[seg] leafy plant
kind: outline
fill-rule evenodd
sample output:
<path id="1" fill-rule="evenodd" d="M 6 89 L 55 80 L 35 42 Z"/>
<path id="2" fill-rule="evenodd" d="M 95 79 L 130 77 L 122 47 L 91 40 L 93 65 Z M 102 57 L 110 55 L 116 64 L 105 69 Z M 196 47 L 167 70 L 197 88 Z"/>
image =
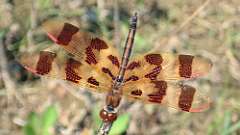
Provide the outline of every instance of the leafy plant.
<path id="1" fill-rule="evenodd" d="M 237 123 L 232 123 L 232 119 L 231 121 L 232 116 L 232 112 L 228 110 L 224 112 L 224 117 L 216 116 L 216 117 L 213 122 L 211 126 L 209 128 L 208 134 L 210 135 L 217 131 L 219 133 L 217 134 L 224 135 L 229 135 L 233 134 L 238 130 L 240 129 L 240 121 L 236 122 Z"/>
<path id="2" fill-rule="evenodd" d="M 221 135 L 229 135 L 234 133 L 235 131 L 240 129 L 240 122 L 238 122 L 233 124 L 231 120 L 232 114 L 230 111 L 226 111 L 224 115 L 223 129 L 222 127 L 221 130 L 222 128 Z"/>
<path id="3" fill-rule="evenodd" d="M 48 106 L 45 111 L 41 114 L 36 114 L 38 113 L 33 112 L 29 114 L 28 119 L 26 124 L 23 128 L 24 134 L 27 135 L 50 135 L 49 129 L 53 127 L 57 119 L 58 114 L 55 106 Z"/>

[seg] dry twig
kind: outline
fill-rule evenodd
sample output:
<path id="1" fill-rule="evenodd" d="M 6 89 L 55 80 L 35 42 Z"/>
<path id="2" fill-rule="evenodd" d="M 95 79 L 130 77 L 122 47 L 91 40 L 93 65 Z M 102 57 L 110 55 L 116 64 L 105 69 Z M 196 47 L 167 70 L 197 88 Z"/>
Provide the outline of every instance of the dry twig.
<path id="1" fill-rule="evenodd" d="M 240 64 L 233 54 L 229 48 L 226 52 L 226 55 L 229 60 L 230 64 L 229 65 L 229 69 L 231 70 L 229 70 L 232 75 L 236 80 L 240 81 L 240 73 L 239 72 L 240 68 Z"/>
<path id="2" fill-rule="evenodd" d="M 118 1 L 114 1 L 114 45 L 116 46 L 120 45 L 121 38 L 120 35 L 121 35 L 119 29 L 120 31 L 119 24 L 119 12 Z"/>
<path id="3" fill-rule="evenodd" d="M 1 36 L 0 38 L 0 63 L 1 73 L 4 84 L 6 88 L 7 94 L 7 99 L 8 103 L 12 101 L 13 100 L 13 96 L 15 96 L 18 101 L 22 104 L 24 104 L 23 98 L 22 97 L 16 90 L 15 82 L 14 81 L 10 76 L 8 69 L 7 59 L 4 51 L 3 40 Z"/>
<path id="4" fill-rule="evenodd" d="M 184 27 L 185 27 L 190 23 L 191 23 L 194 18 L 202 11 L 203 11 L 204 8 L 209 4 L 210 0 L 206 0 L 203 4 L 198 7 L 192 14 L 193 15 L 191 15 L 182 23 L 181 24 L 177 29 L 171 32 L 170 31 L 169 38 L 171 35 L 171 37 L 176 35 L 180 33 Z M 168 40 L 165 39 L 161 40 L 159 44 L 155 46 L 152 50 L 149 51 L 152 52 L 156 50 L 161 46 L 159 45 L 166 44 L 167 44 L 170 38 L 166 39 Z"/>
<path id="5" fill-rule="evenodd" d="M 192 21 L 200 12 L 202 12 L 205 7 L 209 4 L 210 0 L 207 0 L 193 12 L 191 16 L 190 16 L 182 23 L 181 24 L 173 33 L 177 34 L 178 33 Z"/>
<path id="6" fill-rule="evenodd" d="M 30 28 L 27 33 L 27 36 L 28 46 L 32 46 L 34 44 L 33 39 L 33 30 L 36 28 L 37 24 L 37 20 L 36 16 L 37 18 L 36 3 L 32 0 L 31 0 L 31 4 L 30 15 Z"/>

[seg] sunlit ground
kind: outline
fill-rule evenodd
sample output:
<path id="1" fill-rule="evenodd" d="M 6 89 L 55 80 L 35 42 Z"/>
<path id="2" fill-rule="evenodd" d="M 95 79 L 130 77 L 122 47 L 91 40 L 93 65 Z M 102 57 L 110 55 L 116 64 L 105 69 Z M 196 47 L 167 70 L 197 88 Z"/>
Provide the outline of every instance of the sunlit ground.
<path id="1" fill-rule="evenodd" d="M 166 1 L 162 0 L 157 1 L 153 0 L 144 1 L 142 0 L 125 1 L 123 0 L 118 3 L 112 1 L 94 0 L 85 1 L 77 0 L 66 1 L 60 0 L 38 0 L 33 3 L 33 0 L 1 0 L 0 3 L 0 74 L 0 135 L 44 135 L 51 134 L 56 135 L 89 134 L 93 134 L 99 125 L 98 110 L 104 106 L 105 96 L 101 94 L 94 93 L 71 85 L 63 81 L 55 79 L 40 79 L 27 72 L 16 62 L 15 58 L 21 54 L 21 51 L 30 49 L 37 45 L 46 43 L 41 28 L 41 24 L 46 21 L 55 18 L 78 23 L 82 31 L 89 31 L 108 39 L 114 43 L 116 47 L 122 51 L 128 30 L 128 19 L 136 10 L 139 14 L 139 21 L 134 48 L 134 54 L 140 54 L 149 51 L 153 51 L 179 53 L 197 55 L 209 58 L 213 63 L 213 67 L 209 74 L 200 79 L 189 82 L 196 87 L 202 93 L 210 97 L 212 102 L 210 107 L 207 111 L 200 113 L 188 113 L 179 111 L 163 106 L 146 104 L 139 102 L 130 102 L 125 98 L 121 105 L 119 115 L 120 122 L 113 130 L 118 134 L 169 135 L 236 135 L 240 134 L 240 92 L 239 90 L 240 84 L 240 1 L 238 0 L 170 0 Z"/>

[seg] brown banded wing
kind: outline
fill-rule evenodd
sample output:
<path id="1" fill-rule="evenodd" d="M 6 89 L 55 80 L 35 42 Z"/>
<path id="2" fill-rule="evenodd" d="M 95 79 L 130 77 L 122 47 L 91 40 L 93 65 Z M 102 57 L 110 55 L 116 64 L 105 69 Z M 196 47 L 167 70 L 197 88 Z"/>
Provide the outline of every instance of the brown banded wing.
<path id="1" fill-rule="evenodd" d="M 111 89 L 111 81 L 105 76 L 100 75 L 96 70 L 94 70 L 68 55 L 65 51 L 57 51 L 57 52 L 46 50 L 44 50 L 39 52 L 31 53 L 30 52 L 22 54 L 20 58 L 19 59 L 20 63 L 29 71 L 37 75 L 51 79 L 59 79 L 66 80 L 81 87 L 90 89 L 91 90 L 97 92 L 105 92 Z"/>
<path id="2" fill-rule="evenodd" d="M 188 55 L 184 55 L 182 54 L 178 55 L 169 53 L 161 53 L 163 54 L 155 53 L 149 53 L 151 54 L 147 54 L 133 58 L 129 63 L 126 69 L 125 78 L 125 82 L 131 81 L 135 81 L 147 78 L 147 79 L 152 80 L 182 80 L 191 79 L 202 76 L 206 74 L 211 70 L 212 64 L 209 60 L 205 58 Z"/>
<path id="3" fill-rule="evenodd" d="M 179 85 L 169 82 L 161 80 L 155 80 L 144 79 L 134 82 L 130 82 L 124 85 L 122 89 L 123 91 L 123 95 L 124 95 L 128 98 L 135 100 L 144 101 L 142 102 L 148 103 L 159 104 L 174 108 L 180 110 L 190 112 L 200 112 L 205 110 L 209 108 L 210 102 L 209 98 L 203 95 L 193 87 L 188 85 Z"/>
<path id="4" fill-rule="evenodd" d="M 23 53 L 19 59 L 21 64 L 27 69 L 36 74 L 43 76 L 66 80 L 79 85 L 83 87 L 89 88 L 96 91 L 101 92 L 110 90 L 112 83 L 116 76 L 119 66 L 119 62 L 118 53 L 115 48 L 108 44 L 103 40 L 88 33 L 83 33 L 79 32 L 77 27 L 71 24 L 67 23 L 61 23 L 53 21 L 44 24 L 44 27 L 48 35 L 53 41 L 59 45 L 58 49 L 51 49 L 57 47 L 55 44 L 47 48 L 42 51 L 37 51 L 27 52 Z"/>
<path id="5" fill-rule="evenodd" d="M 164 53 L 162 54 L 156 53 L 145 54 L 145 55 L 133 58 L 131 62 L 127 65 L 124 81 L 123 89 L 123 94 L 129 97 L 134 99 L 138 99 L 144 101 L 148 103 L 153 103 L 162 104 L 185 111 L 196 112 L 201 111 L 209 107 L 209 99 L 201 95 L 201 93 L 194 88 L 190 86 L 186 85 L 176 85 L 178 80 L 182 80 L 191 79 L 202 76 L 208 73 L 212 66 L 211 62 L 205 58 L 188 55 L 177 55 L 169 53 Z"/>
<path id="6" fill-rule="evenodd" d="M 43 27 L 47 33 L 50 38 L 51 39 L 58 45 L 63 48 L 69 53 L 73 54 L 75 59 L 95 70 L 96 70 L 101 74 L 108 77 L 109 80 L 114 80 L 117 75 L 119 68 L 120 64 L 118 51 L 112 46 L 105 41 L 93 35 L 94 34 L 80 32 L 78 27 L 75 26 L 69 23 L 62 23 L 54 21 L 50 21 L 45 23 L 44 23 Z"/>

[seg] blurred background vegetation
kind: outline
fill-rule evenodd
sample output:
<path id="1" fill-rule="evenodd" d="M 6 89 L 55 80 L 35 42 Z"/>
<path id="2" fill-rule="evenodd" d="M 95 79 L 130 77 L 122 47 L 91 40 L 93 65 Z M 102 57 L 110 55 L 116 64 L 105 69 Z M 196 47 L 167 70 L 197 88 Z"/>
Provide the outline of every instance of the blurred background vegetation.
<path id="1" fill-rule="evenodd" d="M 108 39 L 114 43 L 117 48 L 122 50 L 128 30 L 128 19 L 136 10 L 139 14 L 139 21 L 134 49 L 134 54 L 151 51 L 182 53 L 204 56 L 212 60 L 214 66 L 209 75 L 205 77 L 193 82 L 194 86 L 212 99 L 211 107 L 206 111 L 202 113 L 186 113 L 162 106 L 152 105 L 146 105 L 140 102 L 129 102 L 125 99 L 120 108 L 120 119 L 113 129 L 112 134 L 128 134 L 157 135 L 161 134 L 172 135 L 239 135 L 240 133 L 240 57 L 240 0 L 234 0 L 142 0 L 121 0 L 117 1 L 107 0 L 0 0 L 0 135 L 76 135 L 84 135 L 93 134 L 99 125 L 98 111 L 104 104 L 104 96 L 100 94 L 94 93 L 69 85 L 63 81 L 55 80 L 41 79 L 29 73 L 22 68 L 14 58 L 20 54 L 22 49 L 28 49 L 37 44 L 46 43 L 46 37 L 41 30 L 41 24 L 45 21 L 55 18 L 76 22 L 80 25 L 82 30 L 93 32 Z"/>

